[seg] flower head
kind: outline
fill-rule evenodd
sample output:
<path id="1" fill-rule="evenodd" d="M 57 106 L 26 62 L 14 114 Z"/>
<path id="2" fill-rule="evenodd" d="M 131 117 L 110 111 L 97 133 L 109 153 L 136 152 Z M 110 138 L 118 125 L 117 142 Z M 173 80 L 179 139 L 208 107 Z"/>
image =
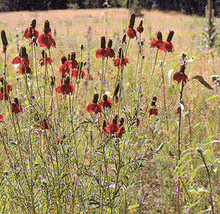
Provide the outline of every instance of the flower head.
<path id="1" fill-rule="evenodd" d="M 52 36 L 49 22 L 47 19 L 45 22 L 44 29 L 44 33 L 40 35 L 38 39 L 40 47 L 47 47 L 45 48 L 50 49 L 51 45 L 52 47 L 56 47 L 56 44 L 54 38 Z"/>
<path id="2" fill-rule="evenodd" d="M 143 24 L 143 20 L 140 20 L 139 27 L 138 25 L 137 30 L 140 34 L 141 33 L 144 31 Z"/>
<path id="3" fill-rule="evenodd" d="M 39 60 L 41 66 L 44 66 L 45 62 L 47 62 L 45 63 L 51 65 L 53 61 L 53 59 L 52 58 L 47 56 L 46 52 L 43 50 L 42 53 L 42 57 L 40 58 L 40 62 Z"/>
<path id="4" fill-rule="evenodd" d="M 78 78 L 82 78 L 83 80 L 86 75 L 85 71 L 82 69 L 82 66 L 80 66 L 79 69 L 75 68 L 72 70 L 72 78 L 77 79 Z"/>
<path id="5" fill-rule="evenodd" d="M 23 112 L 23 108 L 19 105 L 18 98 L 14 98 L 14 102 L 11 103 L 12 107 L 11 105 L 11 112 L 17 114 L 21 112 Z"/>
<path id="6" fill-rule="evenodd" d="M 35 38 L 35 42 L 37 38 L 38 40 L 39 33 L 36 29 L 35 31 L 36 24 L 36 20 L 34 19 L 33 19 L 29 27 L 25 29 L 24 36 L 26 39 L 32 39 L 32 41 L 34 37 Z"/>
<path id="7" fill-rule="evenodd" d="M 102 36 L 101 39 L 101 48 L 99 49 L 97 49 L 96 54 L 96 58 L 103 58 L 108 57 L 108 55 L 106 49 L 106 45 L 105 36 Z"/>
<path id="8" fill-rule="evenodd" d="M 118 54 L 119 56 L 116 60 L 115 58 L 114 64 L 115 66 L 120 67 L 121 65 L 122 68 L 127 65 L 128 61 L 129 62 L 128 58 L 124 58 L 124 57 L 123 53 L 122 48 L 120 48 Z"/>
<path id="9" fill-rule="evenodd" d="M 71 63 L 69 62 L 65 56 L 64 55 L 61 59 L 62 64 L 59 69 L 59 73 L 63 76 L 68 75 L 70 72 L 71 67 Z"/>
<path id="10" fill-rule="evenodd" d="M 70 81 L 70 80 L 69 76 L 65 76 L 64 80 L 65 81 L 61 80 L 61 85 L 56 88 L 56 92 L 58 93 L 67 94 L 73 94 L 71 93 L 75 92 L 75 90 L 74 86 Z"/>
<path id="11" fill-rule="evenodd" d="M 158 108 L 157 110 L 156 105 L 157 97 L 155 96 L 153 96 L 152 101 L 150 107 L 150 108 L 148 111 L 149 105 L 147 108 L 148 112 L 150 116 L 153 115 L 158 115 Z"/>
<path id="12" fill-rule="evenodd" d="M 130 19 L 129 26 L 127 32 L 128 37 L 131 39 L 135 37 L 136 37 L 136 31 L 134 29 L 135 18 L 135 14 L 133 13 L 132 12 Z"/>
<path id="13" fill-rule="evenodd" d="M 78 68 L 79 64 L 76 60 L 75 57 L 76 59 L 76 53 L 74 52 L 70 52 L 72 53 L 68 54 L 68 60 L 70 63 L 72 69 L 77 68 Z"/>
<path id="14" fill-rule="evenodd" d="M 12 62 L 13 65 L 18 65 L 19 63 L 20 67 L 19 70 L 20 74 L 31 73 L 30 62 L 28 58 L 28 54 L 26 53 L 26 49 L 23 45 L 20 50 L 19 56 L 15 57 Z"/>
<path id="15" fill-rule="evenodd" d="M 182 65 L 180 69 L 180 71 L 174 73 L 173 77 L 174 81 L 177 81 L 178 83 L 183 82 L 184 85 L 188 80 L 188 78 L 186 74 L 185 73 L 185 65 Z"/>
<path id="16" fill-rule="evenodd" d="M 108 133 L 108 134 L 112 135 L 117 133 L 118 135 L 120 132 L 120 127 L 118 123 L 117 125 L 117 120 L 118 116 L 116 115 L 112 122 L 113 123 L 109 122 L 108 124 L 105 128 L 105 129 Z"/>
<path id="17" fill-rule="evenodd" d="M 103 100 L 100 102 L 100 106 L 103 108 L 111 108 L 112 104 L 111 100 L 108 100 L 108 98 L 106 94 L 103 96 Z"/>
<path id="18" fill-rule="evenodd" d="M 107 55 L 108 57 L 113 58 L 115 57 L 115 53 L 113 49 L 112 48 L 112 41 L 111 38 L 108 42 L 106 49 Z"/>
<path id="19" fill-rule="evenodd" d="M 87 112 L 91 114 L 92 113 L 99 114 L 97 113 L 101 112 L 101 107 L 99 103 L 98 105 L 98 99 L 99 95 L 98 94 L 94 94 L 93 101 L 93 102 L 88 104 L 86 110 Z"/>
<path id="20" fill-rule="evenodd" d="M 149 47 L 154 48 L 158 48 L 159 50 L 163 50 L 164 52 L 164 49 L 162 37 L 162 33 L 159 31 L 157 34 L 157 39 L 153 39 L 152 43 L 151 41 L 151 46 Z"/>

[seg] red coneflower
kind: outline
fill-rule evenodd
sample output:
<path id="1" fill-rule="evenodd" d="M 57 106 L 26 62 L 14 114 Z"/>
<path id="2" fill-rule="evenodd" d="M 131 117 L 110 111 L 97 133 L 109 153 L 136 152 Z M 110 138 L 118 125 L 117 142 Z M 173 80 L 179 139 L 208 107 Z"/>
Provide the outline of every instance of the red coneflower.
<path id="1" fill-rule="evenodd" d="M 121 47 L 118 52 L 119 57 L 114 61 L 114 65 L 118 67 L 121 66 L 122 68 L 128 64 L 126 63 L 130 63 L 129 62 L 128 58 L 124 58 L 123 52 Z"/>
<path id="2" fill-rule="evenodd" d="M 115 119 L 114 117 L 112 124 L 110 121 L 108 124 L 105 128 L 105 129 L 108 133 L 108 134 L 112 135 L 116 133 L 117 134 L 121 133 L 120 132 L 120 127 L 118 123 L 117 125 L 117 120 L 118 116 L 116 114 Z"/>
<path id="3" fill-rule="evenodd" d="M 75 92 L 75 90 L 74 86 L 70 81 L 70 80 L 69 76 L 65 76 L 64 80 L 64 82 L 62 78 L 61 81 L 61 85 L 56 88 L 56 92 L 58 93 L 67 94 L 73 94 L 71 93 Z"/>
<path id="4" fill-rule="evenodd" d="M 23 112 L 23 108 L 19 105 L 18 98 L 14 98 L 14 102 L 11 103 L 12 107 L 11 105 L 11 112 L 17 114 L 21 112 Z"/>
<path id="5" fill-rule="evenodd" d="M 54 38 L 53 38 L 51 33 L 50 24 L 48 20 L 45 21 L 44 29 L 44 33 L 40 35 L 38 39 L 40 47 L 47 47 L 47 49 L 50 49 L 51 45 L 52 47 L 56 47 L 56 44 Z"/>
<path id="6" fill-rule="evenodd" d="M 70 72 L 71 67 L 71 63 L 69 62 L 65 56 L 64 55 L 61 59 L 62 64 L 59 69 L 59 73 L 63 76 L 68 75 Z"/>
<path id="7" fill-rule="evenodd" d="M 103 94 L 103 99 L 100 103 L 100 106 L 103 108 L 111 108 L 112 104 L 111 100 L 108 100 L 108 98 L 106 94 L 104 96 Z"/>
<path id="8" fill-rule="evenodd" d="M 101 48 L 99 49 L 97 49 L 96 54 L 96 58 L 101 58 L 108 57 L 108 55 L 106 49 L 106 43 L 105 36 L 102 36 L 101 39 Z"/>
<path id="9" fill-rule="evenodd" d="M 148 111 L 149 106 L 148 105 L 146 111 L 147 109 L 150 116 L 153 115 L 158 115 L 158 108 L 157 110 L 156 105 L 157 97 L 155 96 L 153 96 L 150 108 Z"/>
<path id="10" fill-rule="evenodd" d="M 115 53 L 113 49 L 112 48 L 112 42 L 111 38 L 108 42 L 108 44 L 106 48 L 107 56 L 111 58 L 114 58 L 115 57 Z"/>
<path id="11" fill-rule="evenodd" d="M 37 30 L 35 30 L 36 25 L 36 21 L 37 20 L 33 19 L 30 25 L 30 27 L 26 28 L 24 33 L 24 37 L 27 39 L 32 39 L 33 41 L 33 37 L 36 39 L 38 39 L 39 33 Z"/>
<path id="12" fill-rule="evenodd" d="M 180 71 L 174 73 L 173 77 L 174 81 L 177 81 L 178 83 L 183 82 L 185 84 L 188 80 L 188 78 L 186 74 L 185 73 L 185 65 L 182 65 L 180 69 Z"/>
<path id="13" fill-rule="evenodd" d="M 98 105 L 98 99 L 99 95 L 98 94 L 94 94 L 93 101 L 93 102 L 88 104 L 86 110 L 87 112 L 91 114 L 91 113 L 95 113 L 96 114 L 100 112 L 101 112 L 101 107 L 99 103 Z"/>
<path id="14" fill-rule="evenodd" d="M 44 50 L 42 52 L 42 59 L 41 57 L 39 61 L 41 66 L 44 66 L 46 60 L 46 64 L 47 64 L 51 65 L 53 61 L 51 57 L 48 57 Z"/>
<path id="15" fill-rule="evenodd" d="M 143 24 L 143 20 L 140 20 L 139 27 L 138 25 L 137 30 L 140 34 L 141 33 L 144 31 Z"/>
<path id="16" fill-rule="evenodd" d="M 74 52 L 70 52 L 72 53 L 68 54 L 68 60 L 70 63 L 72 69 L 78 68 L 79 64 L 75 58 L 76 58 L 76 53 Z"/>
<path id="17" fill-rule="evenodd" d="M 136 37 L 136 31 L 134 29 L 135 18 L 135 14 L 133 13 L 132 12 L 130 19 L 129 28 L 128 26 L 127 33 L 128 37 L 131 39 L 135 37 Z"/>
<path id="18" fill-rule="evenodd" d="M 173 48 L 174 50 L 173 45 L 171 41 L 173 37 L 174 33 L 174 31 L 170 31 L 167 38 L 166 42 L 163 43 L 164 49 L 164 51 L 171 52 L 173 52 Z"/>
<path id="19" fill-rule="evenodd" d="M 164 51 L 165 49 L 164 48 L 164 44 L 162 40 L 162 33 L 159 31 L 157 34 L 157 39 L 153 39 L 152 43 L 151 41 L 151 46 L 149 47 L 154 48 L 158 48 L 160 50 Z"/>
<path id="20" fill-rule="evenodd" d="M 84 70 L 83 71 L 80 65 L 80 70 L 75 68 L 75 69 L 72 70 L 72 78 L 77 79 L 75 78 L 80 78 L 85 79 L 83 78 L 87 75 L 86 74 Z"/>
<path id="21" fill-rule="evenodd" d="M 26 53 L 26 49 L 23 45 L 20 50 L 19 56 L 15 57 L 12 62 L 13 65 L 15 65 L 19 64 L 20 66 L 19 70 L 20 74 L 31 73 L 30 62 L 28 58 L 28 54 Z"/>

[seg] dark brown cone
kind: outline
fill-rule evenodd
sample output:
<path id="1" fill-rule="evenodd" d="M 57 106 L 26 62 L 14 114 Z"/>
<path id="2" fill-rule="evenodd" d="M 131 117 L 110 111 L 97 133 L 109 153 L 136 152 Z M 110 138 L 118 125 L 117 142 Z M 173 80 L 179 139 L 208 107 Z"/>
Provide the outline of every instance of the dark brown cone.
<path id="1" fill-rule="evenodd" d="M 157 39 L 160 41 L 162 41 L 162 33 L 159 31 L 157 34 Z"/>
<path id="2" fill-rule="evenodd" d="M 151 106 L 156 106 L 157 97 L 155 96 L 153 96 L 151 104 Z"/>
<path id="3" fill-rule="evenodd" d="M 185 71 L 185 67 L 186 69 L 185 65 L 182 65 L 180 69 L 180 72 L 184 73 Z"/>
<path id="4" fill-rule="evenodd" d="M 96 93 L 95 95 L 94 93 L 93 102 L 94 103 L 98 104 L 96 103 L 98 103 L 98 99 L 99 95 Z"/>
<path id="5" fill-rule="evenodd" d="M 102 36 L 101 39 L 101 48 L 104 49 L 105 49 L 106 45 L 105 36 Z"/>
<path id="6" fill-rule="evenodd" d="M 135 21 L 135 15 L 136 14 L 132 13 L 130 19 L 129 28 L 132 28 L 133 29 Z"/>
<path id="7" fill-rule="evenodd" d="M 8 43 L 5 31 L 3 29 L 1 32 L 1 37 L 3 46 L 6 47 L 8 46 Z"/>
<path id="8" fill-rule="evenodd" d="M 34 30 L 36 26 L 36 19 L 33 19 L 31 23 L 31 26 Z"/>
<path id="9" fill-rule="evenodd" d="M 44 33 L 47 34 L 51 32 L 50 25 L 49 21 L 47 20 L 46 19 L 44 26 Z"/>
<path id="10" fill-rule="evenodd" d="M 110 48 L 111 50 L 112 46 L 112 40 L 110 38 L 107 45 L 109 49 Z"/>
<path id="11" fill-rule="evenodd" d="M 67 59 L 64 55 L 61 59 L 62 64 L 64 64 L 67 60 Z"/>
<path id="12" fill-rule="evenodd" d="M 20 54 L 19 54 L 21 58 L 28 58 L 28 55 L 27 55 L 25 46 L 22 46 L 20 50 Z"/>
<path id="13" fill-rule="evenodd" d="M 167 42 L 171 42 L 172 39 L 174 34 L 174 31 L 170 31 L 168 37 L 167 38 Z"/>

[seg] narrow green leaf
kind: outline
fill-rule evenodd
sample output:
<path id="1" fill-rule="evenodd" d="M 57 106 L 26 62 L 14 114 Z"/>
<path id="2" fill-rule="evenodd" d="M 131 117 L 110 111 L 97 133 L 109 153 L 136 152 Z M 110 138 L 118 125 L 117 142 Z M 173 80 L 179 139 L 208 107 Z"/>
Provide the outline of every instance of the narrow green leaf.
<path id="1" fill-rule="evenodd" d="M 213 88 L 206 82 L 202 76 L 198 75 L 196 76 L 195 76 L 191 79 L 196 79 L 207 88 L 211 90 L 213 90 Z"/>

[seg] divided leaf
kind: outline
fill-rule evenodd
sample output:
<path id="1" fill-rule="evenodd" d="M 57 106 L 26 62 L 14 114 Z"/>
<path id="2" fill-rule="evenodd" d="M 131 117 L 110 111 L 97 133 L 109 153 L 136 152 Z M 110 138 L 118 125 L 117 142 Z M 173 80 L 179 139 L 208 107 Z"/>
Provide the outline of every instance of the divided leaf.
<path id="1" fill-rule="evenodd" d="M 213 88 L 206 82 L 202 76 L 198 75 L 196 76 L 195 76 L 191 79 L 196 79 L 207 88 L 211 90 L 213 90 Z"/>

